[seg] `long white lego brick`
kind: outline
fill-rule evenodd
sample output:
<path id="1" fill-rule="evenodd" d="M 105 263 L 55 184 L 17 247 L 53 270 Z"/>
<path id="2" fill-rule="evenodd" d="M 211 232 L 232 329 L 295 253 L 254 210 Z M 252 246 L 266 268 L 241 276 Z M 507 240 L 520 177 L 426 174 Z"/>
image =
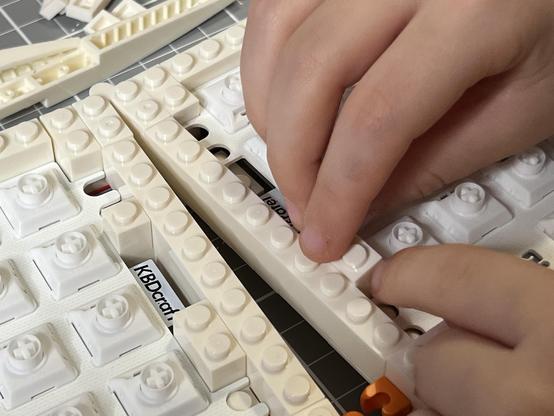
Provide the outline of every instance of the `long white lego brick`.
<path id="1" fill-rule="evenodd" d="M 54 157 L 52 147 L 51 139 L 42 126 L 37 120 L 31 120 L 19 124 L 15 126 L 0 132 L 0 182 L 34 168 L 53 161 Z"/>
<path id="2" fill-rule="evenodd" d="M 0 119 L 40 101 L 47 107 L 51 106 L 87 88 L 96 82 L 103 80 L 186 33 L 230 4 L 234 0 L 209 0 L 198 2 L 187 0 L 167 0 L 143 12 L 98 32 L 77 40 L 77 44 L 71 45 L 71 53 L 66 53 L 58 60 L 38 69 L 31 70 L 0 85 Z M 22 51 L 24 58 L 10 56 L 6 62 L 12 62 L 16 59 L 18 67 L 44 57 L 39 44 L 28 50 Z M 2 71 L 15 70 L 11 64 Z"/>
<path id="3" fill-rule="evenodd" d="M 70 0 L 65 9 L 66 16 L 84 22 L 89 22 L 95 17 L 98 12 L 106 7 L 110 0 Z"/>
<path id="4" fill-rule="evenodd" d="M 83 121 L 79 117 L 74 109 L 70 107 L 66 107 L 54 111 L 40 117 L 41 122 L 51 137 L 54 150 L 55 159 L 70 180 L 74 181 L 102 170 L 103 168 L 101 152 L 100 147 Z"/>
<path id="5" fill-rule="evenodd" d="M 242 21 L 237 24 L 179 54 L 160 64 L 169 71 L 173 77 L 185 85 L 187 88 L 194 89 L 206 82 L 215 78 L 238 66 L 240 62 L 240 57 L 246 22 Z"/>
<path id="6" fill-rule="evenodd" d="M 364 262 L 351 262 L 349 256 L 339 269 L 336 264 L 316 264 L 305 258 L 301 252 L 296 234 L 281 217 L 272 211 L 230 171 L 221 165 L 209 151 L 201 147 L 198 143 L 186 130 L 173 120 L 166 120 L 143 133 L 142 144 L 164 167 L 164 174 L 171 179 L 173 187 L 179 194 L 188 196 L 187 201 L 212 224 L 241 255 L 286 299 L 331 342 L 336 349 L 369 380 L 381 376 L 384 370 L 384 357 L 409 341 L 407 336 L 380 310 L 363 295 L 340 271 L 352 273 L 352 280 L 356 280 L 358 271 L 366 270 L 380 258 L 367 244 L 358 244 L 354 250 L 355 259 L 363 257 Z M 353 263 L 357 266 L 355 271 L 350 270 Z M 358 256 L 363 251 L 366 256 Z"/>
<path id="7" fill-rule="evenodd" d="M 211 391 L 215 391 L 241 378 L 246 376 L 246 355 L 208 301 L 203 301 L 190 306 L 176 314 L 173 321 L 174 325 L 173 332 L 175 337 L 192 362 Z"/>
<path id="8" fill-rule="evenodd" d="M 17 77 L 23 70 L 23 66 L 40 67 L 35 63 L 47 61 L 48 59 L 78 48 L 81 42 L 79 38 L 68 38 L 58 40 L 38 43 L 0 50 L 0 72 L 11 70 L 15 72 L 13 77 Z M 3 74 L 2 78 L 3 80 L 7 77 Z M 20 70 L 18 67 L 22 67 Z"/>
<path id="9" fill-rule="evenodd" d="M 247 355 L 247 374 L 251 380 L 253 390 L 260 399 L 269 405 L 272 414 L 279 415 L 292 414 L 322 399 L 322 393 L 240 282 L 196 223 L 192 221 L 183 205 L 133 139 L 120 141 L 103 149 L 108 164 L 120 177 L 143 206 L 152 222 L 153 232 L 164 239 L 173 252 L 178 267 L 190 279 L 194 279 L 196 287 L 213 306 Z M 178 286 L 183 284 L 177 280 Z"/>

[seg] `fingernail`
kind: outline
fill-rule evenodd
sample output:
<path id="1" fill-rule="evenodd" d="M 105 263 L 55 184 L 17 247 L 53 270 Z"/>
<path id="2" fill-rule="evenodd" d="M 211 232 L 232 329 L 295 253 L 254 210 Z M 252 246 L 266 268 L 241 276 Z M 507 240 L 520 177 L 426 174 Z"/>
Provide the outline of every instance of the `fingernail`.
<path id="1" fill-rule="evenodd" d="M 300 212 L 296 206 L 296 205 L 287 199 L 285 199 L 286 208 L 289 216 L 292 222 L 295 227 L 300 229 L 302 225 L 301 222 L 301 217 Z"/>
<path id="2" fill-rule="evenodd" d="M 374 295 L 379 292 L 382 286 L 383 278 L 383 273 L 384 265 L 383 261 L 381 261 L 375 265 L 371 273 L 371 279 L 370 283 L 371 287 L 371 291 L 372 295 Z"/>
<path id="3" fill-rule="evenodd" d="M 313 254 L 323 254 L 326 249 L 326 242 L 321 233 L 314 229 L 310 227 L 302 231 L 300 236 L 302 241 L 302 244 L 308 253 Z"/>

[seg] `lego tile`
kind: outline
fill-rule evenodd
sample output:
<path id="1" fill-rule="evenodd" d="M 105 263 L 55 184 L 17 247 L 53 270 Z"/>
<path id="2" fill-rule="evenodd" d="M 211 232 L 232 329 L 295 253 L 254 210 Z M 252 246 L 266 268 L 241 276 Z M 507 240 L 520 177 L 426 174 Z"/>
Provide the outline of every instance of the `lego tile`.
<path id="1" fill-rule="evenodd" d="M 191 47 L 207 37 L 197 28 L 193 30 L 171 42 L 170 45 L 176 50 L 183 50 Z"/>
<path id="2" fill-rule="evenodd" d="M 231 26 L 235 24 L 235 22 L 224 10 L 209 19 L 199 26 L 199 29 L 203 32 L 208 36 L 211 36 L 218 32 Z"/>
<path id="3" fill-rule="evenodd" d="M 213 243 L 216 249 L 217 249 L 231 269 L 234 271 L 239 267 L 243 265 L 244 263 L 243 259 L 229 246 L 222 240 L 218 240 Z"/>
<path id="4" fill-rule="evenodd" d="M 53 25 L 49 22 L 44 19 L 42 19 L 21 27 L 21 30 L 29 40 L 33 43 L 43 42 L 47 41 L 56 40 L 61 38 L 65 36 L 65 32 L 60 28 L 56 25 Z"/>
<path id="5" fill-rule="evenodd" d="M 310 365 L 310 370 L 313 371 L 316 376 L 326 387 L 334 397 L 339 397 L 365 382 L 363 377 L 353 369 L 344 364 L 344 359 L 335 351 L 330 354 L 325 356 L 318 361 Z"/>
<path id="6" fill-rule="evenodd" d="M 172 50 L 167 53 L 160 56 L 145 63 L 144 62 L 144 66 L 147 68 L 151 68 L 155 66 L 159 65 L 172 57 L 176 55 L 176 52 Z"/>
<path id="7" fill-rule="evenodd" d="M 39 8 L 34 0 L 25 0 L 21 1 L 17 1 L 3 7 L 4 12 L 8 15 L 15 24 L 19 27 L 34 21 L 41 19 L 39 12 Z"/>
<path id="8" fill-rule="evenodd" d="M 304 321 L 282 332 L 282 335 L 295 352 L 301 357 L 305 364 L 309 366 L 315 361 L 332 352 L 334 350 L 321 335 L 310 325 Z"/>
<path id="9" fill-rule="evenodd" d="M 248 0 L 240 0 L 236 1 L 232 4 L 226 9 L 236 20 L 242 20 L 247 18 L 247 13 L 250 1 Z"/>
<path id="10" fill-rule="evenodd" d="M 12 25 L 6 19 L 1 13 L 0 15 L 0 34 L 2 34 L 13 30 L 14 29 Z"/>
<path id="11" fill-rule="evenodd" d="M 26 45 L 26 41 L 22 38 L 20 34 L 14 30 L 14 31 L 7 32 L 1 35 L 0 36 L 0 48 L 3 49 L 9 48 Z"/>
<path id="12" fill-rule="evenodd" d="M 132 78 L 145 70 L 144 69 L 143 67 L 139 65 L 133 65 L 129 68 L 126 68 L 110 79 L 113 84 L 118 84 L 124 81 Z"/>
<path id="13" fill-rule="evenodd" d="M 173 52 L 173 49 L 168 45 L 161 48 L 149 55 L 141 59 L 142 64 L 143 63 L 147 63 L 155 59 Z"/>
<path id="14" fill-rule="evenodd" d="M 251 267 L 244 263 L 242 266 L 235 269 L 234 271 L 241 282 L 247 290 L 252 297 L 257 301 L 261 298 L 273 292 L 273 290 Z"/>
<path id="15" fill-rule="evenodd" d="M 260 301 L 259 305 L 269 319 L 278 331 L 281 332 L 286 330 L 303 321 L 302 317 L 293 309 L 290 306 L 283 298 L 275 293 Z"/>
<path id="16" fill-rule="evenodd" d="M 85 23 L 70 18 L 65 15 L 60 15 L 52 19 L 61 26 L 63 30 L 70 34 L 72 34 L 81 30 L 85 27 Z"/>

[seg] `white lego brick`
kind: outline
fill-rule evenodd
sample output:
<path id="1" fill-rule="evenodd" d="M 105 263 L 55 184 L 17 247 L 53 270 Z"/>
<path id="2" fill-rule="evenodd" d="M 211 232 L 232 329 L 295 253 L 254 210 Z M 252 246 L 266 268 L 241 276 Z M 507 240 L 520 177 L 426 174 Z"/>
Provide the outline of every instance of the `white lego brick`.
<path id="1" fill-rule="evenodd" d="M 13 265 L 10 261 L 0 261 L 0 325 L 29 314 L 35 310 L 37 305 L 34 299 L 27 289 L 22 284 L 15 272 Z"/>
<path id="2" fill-rule="evenodd" d="M 78 214 L 80 209 L 67 192 L 65 180 L 57 169 L 46 168 L 35 172 L 22 175 L 0 184 L 0 207 L 4 213 L 15 233 L 19 237 L 24 237 L 52 224 L 72 217 Z"/>
<path id="3" fill-rule="evenodd" d="M 339 416 L 339 414 L 332 404 L 326 399 L 324 399 L 319 402 L 297 414 L 294 416 Z"/>
<path id="4" fill-rule="evenodd" d="M 401 250 L 406 248 L 418 246 L 427 246 L 436 245 L 440 243 L 421 225 L 415 220 L 408 216 L 404 216 L 376 233 L 370 237 L 370 242 L 376 250 L 384 256 L 389 257 Z"/>
<path id="5" fill-rule="evenodd" d="M 124 20 L 128 19 L 145 11 L 146 11 L 146 8 L 133 0 L 123 0 L 112 10 L 111 14 L 119 19 Z"/>
<path id="6" fill-rule="evenodd" d="M 80 396 L 68 401 L 61 405 L 45 413 L 41 414 L 41 416 L 100 416 L 99 410 L 91 394 L 84 394 Z"/>
<path id="7" fill-rule="evenodd" d="M 54 150 L 55 159 L 70 180 L 74 181 L 97 172 L 101 171 L 103 167 L 102 162 L 100 146 L 93 138 L 90 131 L 74 110 L 70 107 L 65 107 L 54 111 L 40 117 L 40 120 L 51 137 Z"/>
<path id="8" fill-rule="evenodd" d="M 66 13 L 68 17 L 79 20 L 83 22 L 90 22 L 98 12 L 106 7 L 110 0 L 70 0 L 65 9 Z"/>
<path id="9" fill-rule="evenodd" d="M 116 395 L 124 408 L 127 415 L 132 416 L 141 416 L 145 415 L 158 416 L 171 416 L 196 415 L 208 407 L 209 403 L 199 386 L 194 384 L 190 376 L 183 367 L 181 361 L 175 352 L 170 352 L 165 356 L 160 358 L 135 371 L 132 375 L 111 380 L 109 385 Z"/>
<path id="10" fill-rule="evenodd" d="M 354 284 L 367 275 L 372 268 L 381 260 L 381 256 L 371 247 L 364 241 L 357 237 L 354 242 L 346 253 L 342 257 L 340 260 L 333 262 L 334 266 L 347 278 Z"/>
<path id="11" fill-rule="evenodd" d="M 113 14 L 105 10 L 101 10 L 83 29 L 85 33 L 90 34 L 98 32 L 110 27 L 120 22 L 122 20 Z"/>
<path id="12" fill-rule="evenodd" d="M 73 104 L 73 107 L 98 141 L 101 147 L 133 136 L 133 134 L 127 125 L 123 121 L 117 112 L 109 102 L 104 97 L 92 94 L 90 96 Z"/>
<path id="13" fill-rule="evenodd" d="M 529 208 L 538 202 L 550 193 L 554 191 L 554 162 L 546 154 L 544 150 L 539 147 L 532 148 L 485 172 L 487 176 L 499 184 L 501 188 L 520 204 L 525 208 Z"/>
<path id="14" fill-rule="evenodd" d="M 176 315 L 174 321 L 174 336 L 193 363 L 211 392 L 217 390 L 241 378 L 246 376 L 246 356 L 220 318 L 207 300 L 190 306 Z"/>
<path id="15" fill-rule="evenodd" d="M 67 4 L 67 0 L 43 0 L 39 12 L 41 16 L 48 20 L 52 19 L 63 11 Z"/>
<path id="16" fill-rule="evenodd" d="M 37 120 L 23 122 L 0 133 L 0 182 L 52 161 L 54 160 L 51 141 L 48 135 Z"/>
<path id="17" fill-rule="evenodd" d="M 163 274 L 152 260 L 147 260 L 139 264 L 133 266 L 130 270 L 147 295 L 151 303 L 157 310 L 159 315 L 170 329 L 174 324 L 174 315 L 185 308 L 183 303 Z"/>
<path id="18" fill-rule="evenodd" d="M 434 230 L 440 238 L 448 242 L 456 242 L 469 244 L 476 243 L 489 233 L 509 222 L 513 217 L 509 210 L 481 186 L 473 182 L 465 182 L 456 186 L 453 192 L 442 200 L 431 201 L 425 204 L 423 208 L 426 216 L 433 220 L 436 226 Z"/>
<path id="19" fill-rule="evenodd" d="M 113 205 L 102 210 L 100 214 L 103 220 L 103 230 L 116 250 L 124 261 L 133 265 L 137 263 L 153 257 L 152 233 L 150 220 L 137 200 L 132 198 Z"/>
<path id="20" fill-rule="evenodd" d="M 200 99 L 203 107 L 221 124 L 226 132 L 232 134 L 249 124 L 246 114 L 245 106 L 239 69 L 235 69 L 226 74 L 220 79 L 206 86 L 199 88 L 196 92 Z"/>
<path id="21" fill-rule="evenodd" d="M 380 376 L 384 370 L 384 357 L 409 340 L 393 322 L 364 296 L 333 264 L 318 265 L 305 258 L 302 254 L 295 233 L 280 216 L 274 213 L 255 195 L 250 191 L 229 171 L 220 164 L 210 152 L 202 148 L 183 127 L 175 139 L 163 142 L 156 139 L 166 127 L 167 121 L 147 131 L 142 138 L 144 144 L 158 159 L 163 160 L 174 187 L 182 195 L 187 195 L 189 202 L 225 235 L 229 236 L 229 241 L 251 265 L 255 268 L 307 319 L 368 379 Z M 225 317 L 221 315 L 230 330 L 235 330 Z M 370 255 L 367 261 L 374 261 Z M 343 339 L 350 339 L 346 345 Z"/>
<path id="22" fill-rule="evenodd" d="M 69 313 L 68 318 L 79 335 L 91 356 L 92 361 L 95 366 L 102 366 L 142 346 L 153 342 L 161 338 L 162 332 L 151 319 L 145 311 L 142 298 L 137 295 L 136 288 L 131 286 L 109 294 L 99 299 L 95 303 Z"/>
<path id="23" fill-rule="evenodd" d="M 85 289 L 98 282 L 115 276 L 120 271 L 120 266 L 108 253 L 101 239 L 89 229 L 83 229 L 63 233 L 53 241 L 30 250 L 30 255 L 50 289 L 54 298 L 59 300 Z"/>
<path id="24" fill-rule="evenodd" d="M 78 374 L 72 363 L 68 359 L 63 351 L 50 326 L 45 325 L 22 334 L 12 339 L 0 347 L 0 401 L 7 410 L 11 410 L 23 404 L 52 389 L 58 388 L 75 379 Z"/>
<path id="25" fill-rule="evenodd" d="M 245 22 L 241 22 L 202 42 L 162 63 L 161 65 L 171 72 L 172 76 L 187 87 L 194 90 L 203 84 L 213 79 L 238 66 L 240 62 L 241 49 L 244 36 L 244 26 Z"/>

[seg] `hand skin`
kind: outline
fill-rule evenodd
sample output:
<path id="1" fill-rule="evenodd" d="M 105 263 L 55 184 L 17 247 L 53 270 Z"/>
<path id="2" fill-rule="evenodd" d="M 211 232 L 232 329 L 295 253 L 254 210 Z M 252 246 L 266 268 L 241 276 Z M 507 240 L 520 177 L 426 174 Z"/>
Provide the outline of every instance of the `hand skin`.
<path id="1" fill-rule="evenodd" d="M 256 130 L 267 141 L 269 163 L 275 178 L 288 203 L 289 214 L 301 232 L 301 247 L 309 257 L 319 262 L 334 260 L 344 253 L 367 215 L 373 216 L 424 196 L 457 179 L 462 178 L 509 155 L 523 151 L 554 133 L 554 0 L 536 0 L 252 0 L 250 7 L 241 64 L 247 112 Z M 337 116 L 341 96 L 346 88 L 357 84 Z"/>
<path id="2" fill-rule="evenodd" d="M 517 257 L 470 246 L 454 245 L 406 249 L 377 265 L 369 278 L 360 283 L 360 287 L 365 293 L 373 295 L 378 302 L 419 309 L 443 317 L 448 323 L 449 328 L 416 351 L 414 356 L 416 393 L 426 403 L 443 416 L 553 416 L 554 410 L 554 271 Z"/>

